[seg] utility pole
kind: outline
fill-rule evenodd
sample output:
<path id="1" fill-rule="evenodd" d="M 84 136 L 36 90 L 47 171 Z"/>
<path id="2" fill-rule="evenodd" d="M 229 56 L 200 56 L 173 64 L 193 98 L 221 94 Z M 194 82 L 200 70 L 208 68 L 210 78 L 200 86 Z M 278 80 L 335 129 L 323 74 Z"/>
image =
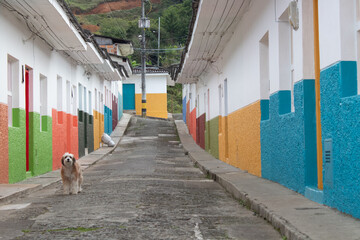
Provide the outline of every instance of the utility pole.
<path id="1" fill-rule="evenodd" d="M 143 29 L 142 30 L 141 45 L 141 79 L 142 99 L 142 117 L 145 118 L 146 116 L 146 84 L 145 80 L 146 68 L 146 61 L 145 57 L 146 51 L 145 33 L 145 29 L 150 27 L 150 20 L 147 19 L 145 15 L 145 1 L 147 0 L 142 0 L 142 6 L 141 4 L 142 9 L 142 13 L 141 17 L 139 21 L 139 28 Z"/>
<path id="2" fill-rule="evenodd" d="M 157 63 L 158 68 L 159 66 L 159 58 L 160 44 L 160 18 L 159 16 L 158 25 L 158 50 Z"/>

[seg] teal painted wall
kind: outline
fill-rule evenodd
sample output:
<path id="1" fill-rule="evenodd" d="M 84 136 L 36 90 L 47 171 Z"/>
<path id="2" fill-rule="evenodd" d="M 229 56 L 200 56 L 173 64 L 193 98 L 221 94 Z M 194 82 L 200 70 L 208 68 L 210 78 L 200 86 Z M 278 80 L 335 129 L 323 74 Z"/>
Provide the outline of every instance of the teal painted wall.
<path id="1" fill-rule="evenodd" d="M 12 109 L 13 117 L 13 127 L 8 127 L 9 141 L 9 183 L 15 183 L 25 179 L 26 177 L 26 137 L 25 114 L 25 110 L 17 108 Z"/>
<path id="2" fill-rule="evenodd" d="M 354 61 L 340 61 L 322 70 L 320 75 L 321 97 L 321 114 L 323 153 L 324 194 L 324 203 L 341 211 L 352 215 L 357 218 L 360 218 L 360 176 L 360 97 L 357 93 L 357 63 Z M 325 140 L 332 140 L 332 157 L 330 161 L 325 159 Z"/>
<path id="3" fill-rule="evenodd" d="M 269 107 L 269 119 L 261 121 L 261 171 L 262 177 L 279 183 L 289 188 L 302 194 L 305 194 L 305 188 L 316 186 L 317 181 L 316 138 L 315 99 L 315 81 L 312 79 L 305 79 L 294 84 L 294 101 L 295 111 L 291 113 L 291 91 L 280 91 L 275 93 L 270 96 Z M 261 109 L 267 111 L 266 107 Z"/>
<path id="4" fill-rule="evenodd" d="M 135 110 L 135 84 L 123 84 L 123 109 L 126 110 Z"/>

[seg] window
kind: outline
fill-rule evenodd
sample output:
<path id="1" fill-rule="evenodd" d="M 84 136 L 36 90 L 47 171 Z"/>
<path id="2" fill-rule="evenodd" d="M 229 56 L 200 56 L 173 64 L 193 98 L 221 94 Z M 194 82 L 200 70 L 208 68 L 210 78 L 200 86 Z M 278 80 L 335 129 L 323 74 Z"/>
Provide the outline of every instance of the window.
<path id="1" fill-rule="evenodd" d="M 62 77 L 58 76 L 57 77 L 57 103 L 58 119 L 58 123 L 62 124 L 63 122 L 63 114 L 59 113 L 62 111 L 63 111 L 62 105 L 63 97 L 63 88 Z"/>
<path id="2" fill-rule="evenodd" d="M 107 106 L 107 88 L 105 86 L 105 92 L 104 90 L 105 94 L 105 106 Z"/>
<path id="3" fill-rule="evenodd" d="M 71 112 L 73 116 L 76 116 L 77 114 L 77 100 L 76 102 L 77 98 L 76 94 L 77 92 L 76 87 L 74 84 L 71 89 Z"/>
<path id="4" fill-rule="evenodd" d="M 294 111 L 294 98 L 293 87 L 294 83 L 293 74 L 294 70 L 293 61 L 293 31 L 291 26 L 288 20 L 288 10 L 285 10 L 279 19 L 279 46 L 281 46 L 279 49 L 279 77 L 280 83 L 279 81 L 280 90 L 286 90 L 280 94 L 284 94 L 279 101 L 279 113 L 282 114 Z M 286 92 L 287 89 L 290 92 Z"/>
<path id="5" fill-rule="evenodd" d="M 19 121 L 13 121 L 12 110 L 14 108 L 18 108 L 19 106 L 19 61 L 13 57 L 9 55 L 8 54 L 7 71 L 7 90 L 8 112 L 8 126 L 19 126 Z"/>
<path id="6" fill-rule="evenodd" d="M 101 94 L 100 100 L 101 98 L 100 103 L 100 110 L 101 114 L 104 114 L 104 97 L 102 93 Z"/>
<path id="7" fill-rule="evenodd" d="M 269 65 L 269 36 L 268 31 L 261 39 L 259 43 L 260 64 L 260 95 L 261 99 L 269 99 L 270 90 L 270 86 Z"/>
<path id="8" fill-rule="evenodd" d="M 86 87 L 83 87 L 84 93 L 84 106 L 83 110 L 82 108 L 83 112 L 87 112 L 88 111 L 87 102 L 87 92 Z"/>
<path id="9" fill-rule="evenodd" d="M 83 110 L 83 88 L 81 84 L 79 82 L 78 86 L 79 90 L 78 88 L 79 95 L 78 97 L 79 99 L 79 110 Z"/>
<path id="10" fill-rule="evenodd" d="M 260 74 L 260 89 L 261 111 L 261 120 L 265 120 L 269 119 L 269 106 L 270 88 L 270 84 L 269 63 L 269 34 L 267 31 L 266 33 L 261 39 L 259 42 L 259 46 Z"/>
<path id="11" fill-rule="evenodd" d="M 98 98 L 97 94 L 98 96 L 97 90 L 95 87 L 95 107 L 94 105 L 95 111 L 98 111 L 98 103 L 97 100 L 98 102 Z"/>
<path id="12" fill-rule="evenodd" d="M 78 125 L 78 119 L 76 118 L 77 114 L 77 92 L 76 85 L 72 85 L 71 90 L 71 113 L 73 116 L 73 127 L 77 127 Z"/>
<path id="13" fill-rule="evenodd" d="M 223 95 L 222 90 L 222 86 L 220 83 L 218 87 L 219 95 L 219 114 L 221 117 L 222 113 L 222 99 Z"/>
<path id="14" fill-rule="evenodd" d="M 72 108 L 70 106 L 71 102 L 70 104 L 71 100 L 70 87 L 70 82 L 68 81 L 66 81 L 66 98 L 65 96 L 66 100 L 66 112 L 69 113 L 70 113 L 70 109 Z"/>
<path id="15" fill-rule="evenodd" d="M 48 104 L 47 97 L 48 93 L 47 88 L 47 77 L 41 74 L 40 75 L 40 127 L 41 131 L 47 131 L 47 124 L 46 117 L 48 114 L 47 109 L 48 111 Z"/>
<path id="16" fill-rule="evenodd" d="M 92 111 L 92 100 L 91 91 L 88 91 L 88 101 L 89 99 L 88 103 L 88 107 L 89 119 L 89 124 L 92 124 L 92 117 L 91 119 Z"/>
<path id="17" fill-rule="evenodd" d="M 207 119 L 210 120 L 210 91 L 208 88 L 207 99 L 208 104 L 207 106 L 208 108 L 207 107 L 208 110 L 207 115 Z"/>
<path id="18" fill-rule="evenodd" d="M 62 77 L 58 76 L 57 77 L 57 111 L 62 111 L 62 105 L 63 93 L 62 89 L 63 91 L 62 81 Z"/>

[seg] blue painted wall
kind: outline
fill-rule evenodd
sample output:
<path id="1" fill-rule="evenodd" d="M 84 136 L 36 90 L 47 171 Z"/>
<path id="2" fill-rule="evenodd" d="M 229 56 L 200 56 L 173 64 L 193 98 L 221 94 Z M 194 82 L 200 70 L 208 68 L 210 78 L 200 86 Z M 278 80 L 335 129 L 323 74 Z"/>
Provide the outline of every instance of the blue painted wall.
<path id="1" fill-rule="evenodd" d="M 123 109 L 126 110 L 135 110 L 135 84 L 123 84 Z"/>
<path id="2" fill-rule="evenodd" d="M 183 99 L 182 104 L 182 108 L 183 120 L 186 124 L 186 95 Z"/>
<path id="3" fill-rule="evenodd" d="M 261 116 L 261 120 L 268 120 L 269 118 L 269 100 L 267 99 L 264 99 L 260 100 Z"/>
<path id="4" fill-rule="evenodd" d="M 112 110 L 106 106 L 104 106 L 104 132 L 108 134 L 109 136 L 112 132 Z"/>
<path id="5" fill-rule="evenodd" d="M 324 181 L 324 204 L 334 207 L 355 217 L 360 218 L 360 120 L 360 96 L 357 95 L 357 67 L 356 62 L 350 61 L 341 61 L 321 71 L 320 83 L 321 87 L 321 114 L 322 132 L 323 148 L 325 139 L 332 139 L 333 158 L 333 172 L 328 172 L 325 159 L 323 159 L 324 172 L 324 180 L 328 177 L 333 176 L 333 179 L 326 179 L 334 181 L 332 185 L 328 184 Z"/>
<path id="6" fill-rule="evenodd" d="M 123 114 L 123 101 L 122 96 L 118 91 L 118 119 L 120 120 L 122 118 Z"/>
<path id="7" fill-rule="evenodd" d="M 314 80 L 303 80 L 295 84 L 294 89 L 294 98 L 295 112 L 291 112 L 289 106 L 291 106 L 291 91 L 280 91 L 270 96 L 268 107 L 268 119 L 261 121 L 261 153 L 262 177 L 279 183 L 287 187 L 300 193 L 304 194 L 306 186 L 316 185 L 316 133 L 315 110 L 315 89 Z M 261 111 L 266 111 L 267 107 L 261 107 Z M 267 111 L 261 115 L 266 119 Z"/>

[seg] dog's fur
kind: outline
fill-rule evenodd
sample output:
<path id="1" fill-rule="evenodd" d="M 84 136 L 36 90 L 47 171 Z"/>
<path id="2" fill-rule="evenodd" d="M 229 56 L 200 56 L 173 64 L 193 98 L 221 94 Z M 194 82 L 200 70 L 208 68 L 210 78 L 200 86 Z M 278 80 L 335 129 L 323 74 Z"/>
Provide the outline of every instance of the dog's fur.
<path id="1" fill-rule="evenodd" d="M 77 194 L 77 193 L 82 191 L 81 185 L 83 180 L 82 171 L 80 166 L 77 162 L 73 154 L 71 154 L 67 152 L 63 155 L 61 160 L 62 164 L 61 173 L 61 178 L 62 178 L 64 194 Z"/>

